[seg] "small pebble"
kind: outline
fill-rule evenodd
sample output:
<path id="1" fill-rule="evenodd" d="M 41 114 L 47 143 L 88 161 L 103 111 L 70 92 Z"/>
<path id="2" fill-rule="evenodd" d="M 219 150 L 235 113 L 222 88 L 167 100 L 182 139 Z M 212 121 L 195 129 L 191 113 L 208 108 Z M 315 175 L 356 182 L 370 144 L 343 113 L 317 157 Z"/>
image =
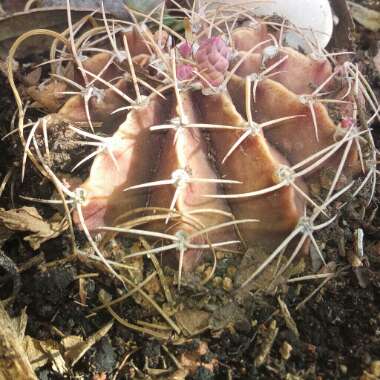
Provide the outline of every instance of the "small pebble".
<path id="1" fill-rule="evenodd" d="M 280 353 L 282 357 L 284 360 L 288 360 L 289 359 L 291 355 L 291 350 L 292 352 L 293 348 L 287 341 L 284 341 L 280 349 Z"/>
<path id="2" fill-rule="evenodd" d="M 221 278 L 223 277 L 217 276 L 215 277 L 214 277 L 212 282 L 214 287 L 218 288 L 222 286 L 223 279 Z"/>
<path id="3" fill-rule="evenodd" d="M 213 269 L 211 266 L 208 266 L 203 273 L 203 277 L 204 279 L 208 278 L 211 274 Z"/>
<path id="4" fill-rule="evenodd" d="M 229 266 L 227 269 L 227 275 L 232 278 L 234 278 L 235 275 L 237 271 L 237 268 L 234 266 Z"/>
<path id="5" fill-rule="evenodd" d="M 225 255 L 225 253 L 221 251 L 217 251 L 216 253 L 216 257 L 219 261 L 220 260 L 224 259 Z"/>
<path id="6" fill-rule="evenodd" d="M 202 264 L 196 267 L 196 272 L 199 273 L 203 273 L 205 271 L 206 265 L 204 264 Z"/>
<path id="7" fill-rule="evenodd" d="M 347 374 L 348 370 L 347 366 L 343 364 L 340 365 L 340 370 L 343 375 Z"/>
<path id="8" fill-rule="evenodd" d="M 233 286 L 233 284 L 231 278 L 227 277 L 224 277 L 223 282 L 223 289 L 227 291 L 228 291 L 232 290 Z"/>

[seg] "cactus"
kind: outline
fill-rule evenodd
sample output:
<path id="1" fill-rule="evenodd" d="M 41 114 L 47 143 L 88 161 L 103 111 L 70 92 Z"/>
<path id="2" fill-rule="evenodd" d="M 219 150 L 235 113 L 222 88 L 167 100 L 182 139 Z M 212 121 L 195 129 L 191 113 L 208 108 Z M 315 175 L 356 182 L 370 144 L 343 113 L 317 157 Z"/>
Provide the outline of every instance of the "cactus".
<path id="1" fill-rule="evenodd" d="M 28 93 L 49 114 L 34 123 L 28 137 L 24 138 L 23 111 L 20 116 L 20 128 L 26 154 L 43 174 L 51 179 L 68 204 L 74 206 L 73 221 L 86 235 L 95 251 L 109 267 L 93 234 L 100 232 L 104 239 L 118 233 L 145 237 L 152 242 L 152 248 L 129 256 L 176 252 L 179 263 L 179 283 L 182 271 L 191 271 L 208 252 L 217 250 L 240 251 L 259 247 L 267 252 L 267 258 L 242 284 L 246 286 L 285 250 L 288 258 L 283 271 L 299 256 L 306 254 L 312 245 L 324 263 L 323 254 L 314 236 L 316 232 L 334 222 L 338 216 L 336 201 L 345 193 L 345 199 L 352 199 L 368 184 L 373 191 L 376 180 L 376 152 L 368 126 L 378 115 L 378 103 L 364 77 L 346 55 L 328 54 L 310 42 L 311 52 L 307 54 L 285 45 L 282 40 L 283 30 L 296 29 L 288 23 L 261 19 L 246 11 L 231 11 L 232 18 L 215 10 L 202 9 L 202 14 L 186 9 L 186 35 L 182 36 L 162 22 L 163 12 L 133 24 L 108 20 L 103 12 L 104 26 L 79 34 L 80 23 L 65 35 L 53 35 L 51 80 L 36 88 L 29 88 Z M 33 142 L 38 131 L 60 122 L 84 139 L 84 144 L 96 147 L 94 151 L 72 166 L 76 167 L 94 158 L 89 176 L 80 186 L 74 187 L 63 183 L 49 165 L 47 148 Z M 108 135 L 98 134 L 96 124 L 110 121 L 112 115 L 124 120 Z M 327 173 L 333 173 L 327 188 L 320 183 Z M 55 98 L 57 91 L 68 96 L 63 100 Z"/>

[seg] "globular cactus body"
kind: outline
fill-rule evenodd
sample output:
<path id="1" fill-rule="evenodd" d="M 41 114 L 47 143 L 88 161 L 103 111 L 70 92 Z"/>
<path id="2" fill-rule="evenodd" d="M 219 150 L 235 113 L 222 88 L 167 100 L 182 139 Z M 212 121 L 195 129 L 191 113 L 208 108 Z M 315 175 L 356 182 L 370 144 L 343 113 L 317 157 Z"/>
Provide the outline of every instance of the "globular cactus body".
<path id="1" fill-rule="evenodd" d="M 74 73 L 83 89 L 81 93 L 68 99 L 57 114 L 73 123 L 106 121 L 112 112 L 127 106 L 127 115 L 112 137 L 102 140 L 88 178 L 80 187 L 86 193 L 81 208 L 86 229 L 94 232 L 105 226 L 121 226 L 127 232 L 134 228 L 144 229 L 146 235 L 154 240 L 163 239 L 170 243 L 151 252 L 178 250 L 182 267 L 191 271 L 204 251 L 221 247 L 235 251 L 243 246 L 261 246 L 270 253 L 291 243 L 298 244 L 298 251 L 308 248 L 309 239 L 314 244 L 312 224 L 304 223 L 308 210 L 312 210 L 311 223 L 327 212 L 327 206 L 339 189 L 337 185 L 344 175 L 343 187 L 359 174 L 364 154 L 372 154 L 373 146 L 358 137 L 357 125 L 346 120 L 357 120 L 355 100 L 353 66 L 347 63 L 344 80 L 340 78 L 339 67 L 317 52 L 308 55 L 282 44 L 279 28 L 257 18 L 254 24 L 233 23 L 226 27 L 208 25 L 189 41 L 165 28 L 154 32 L 137 25 L 126 31 L 122 28 L 113 37 L 112 51 L 96 53 L 88 57 Z M 318 183 L 321 171 L 330 169 L 337 173 L 325 200 L 322 193 L 315 197 L 310 193 L 310 184 Z M 81 217 L 75 211 L 74 220 L 80 225 Z M 176 41 L 177 46 L 170 45 L 170 40 Z M 296 236 L 303 236 L 299 245 Z"/>

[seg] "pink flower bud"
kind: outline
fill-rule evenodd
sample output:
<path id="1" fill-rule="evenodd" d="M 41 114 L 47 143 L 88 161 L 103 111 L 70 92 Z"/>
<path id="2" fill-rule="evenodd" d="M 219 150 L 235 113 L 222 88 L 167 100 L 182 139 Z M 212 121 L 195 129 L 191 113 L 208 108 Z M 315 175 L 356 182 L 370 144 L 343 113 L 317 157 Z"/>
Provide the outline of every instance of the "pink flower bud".
<path id="1" fill-rule="evenodd" d="M 231 50 L 220 36 L 213 36 L 202 41 L 196 54 L 195 59 L 199 73 L 200 71 L 208 83 L 214 86 L 218 86 L 223 82 L 225 74 L 229 66 L 229 62 L 231 54 Z"/>
<path id="2" fill-rule="evenodd" d="M 341 121 L 341 127 L 347 129 L 345 128 L 350 128 L 354 125 L 354 121 L 353 118 L 349 117 L 344 117 Z"/>
<path id="3" fill-rule="evenodd" d="M 183 58 L 187 58 L 191 56 L 192 52 L 192 47 L 190 43 L 186 41 L 185 41 L 178 45 L 178 50 L 180 54 Z"/>
<path id="4" fill-rule="evenodd" d="M 193 67 L 189 64 L 181 64 L 177 66 L 176 71 L 176 75 L 178 80 L 182 81 L 191 79 L 194 75 L 193 71 Z"/>

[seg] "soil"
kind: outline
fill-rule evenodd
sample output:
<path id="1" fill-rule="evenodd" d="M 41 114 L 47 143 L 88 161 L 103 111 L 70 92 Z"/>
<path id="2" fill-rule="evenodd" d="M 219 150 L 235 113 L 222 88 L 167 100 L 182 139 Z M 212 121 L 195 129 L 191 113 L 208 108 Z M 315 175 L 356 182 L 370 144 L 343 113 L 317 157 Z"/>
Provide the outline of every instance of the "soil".
<path id="1" fill-rule="evenodd" d="M 221 259 L 215 275 L 223 282 L 214 281 L 200 286 L 195 277 L 202 276 L 201 269 L 175 294 L 175 307 L 196 311 L 193 319 L 189 313 L 184 320 L 202 331 L 186 339 L 171 336 L 166 343 L 130 329 L 116 322 L 106 336 L 96 342 L 65 375 L 59 374 L 49 363 L 36 370 L 40 380 L 67 379 L 113 379 L 116 373 L 118 379 L 183 379 L 158 371 L 164 368 L 176 368 L 172 355 L 183 363 L 187 357 L 197 363 L 186 380 L 249 379 L 377 379 L 370 374 L 372 366 L 380 357 L 380 217 L 377 211 L 380 201 L 380 187 L 377 185 L 375 197 L 370 206 L 366 206 L 366 188 L 356 202 L 344 212 L 339 221 L 317 239 L 325 244 L 326 261 L 337 268 L 335 276 L 327 281 L 320 279 L 300 282 L 279 287 L 274 295 L 255 293 L 239 298 L 232 297 L 227 278 L 238 264 L 228 255 Z M 0 259 L 0 299 L 12 298 L 7 310 L 15 318 L 26 308 L 28 321 L 25 334 L 41 341 L 53 340 L 60 343 L 63 336 L 78 336 L 88 338 L 111 320 L 109 312 L 103 309 L 93 314 L 92 309 L 100 305 L 99 294 L 104 291 L 116 298 L 126 292 L 122 285 L 96 266 L 79 257 L 71 256 L 69 232 L 42 244 L 40 249 L 33 251 L 24 239 L 25 233 L 19 231 L 4 241 L 2 247 L 7 259 Z M 0 174 L 2 179 L 12 170 L 0 200 L 0 208 L 12 209 L 31 204 L 20 198 L 19 194 L 48 199 L 55 190 L 28 165 L 24 183 L 20 179 L 20 153 L 17 135 L 0 142 Z M 376 93 L 380 96 L 380 77 L 371 60 L 377 52 L 380 33 L 369 32 L 356 24 L 355 41 L 356 60 Z M 150 304 L 140 297 L 131 297 L 113 308 L 125 320 L 135 324 L 139 320 L 156 321 Z M 8 133 L 16 107 L 6 77 L 0 73 L 1 88 L 9 90 L 0 92 L 0 135 Z M 354 234 L 360 228 L 364 233 L 364 267 L 354 268 L 347 264 L 355 244 Z M 64 157 L 79 154 L 77 146 L 66 147 L 53 158 L 55 170 L 69 176 L 71 168 Z M 112 249 L 112 254 L 117 258 L 118 252 L 133 249 L 131 242 L 118 239 Z M 52 132 L 58 153 L 64 141 L 71 138 L 58 128 Z M 51 218 L 57 210 L 38 204 L 33 204 L 45 219 Z M 162 292 L 158 292 L 153 283 L 150 289 L 145 288 L 161 306 L 166 302 Z M 207 314 L 212 328 L 203 330 L 198 324 L 201 317 Z M 76 230 L 76 239 L 82 250 L 87 248 L 82 232 Z M 292 318 L 286 318 L 280 310 L 279 298 L 285 302 Z M 372 127 L 376 143 L 380 147 L 380 125 L 375 123 Z M 149 274 L 153 267 L 151 262 L 145 262 L 142 274 Z M 85 176 L 90 165 L 84 164 L 77 176 Z M 28 57 L 29 61 L 40 61 L 40 57 Z M 9 263 L 9 259 L 19 268 L 18 272 Z M 361 2 L 376 9 L 377 4 Z"/>

